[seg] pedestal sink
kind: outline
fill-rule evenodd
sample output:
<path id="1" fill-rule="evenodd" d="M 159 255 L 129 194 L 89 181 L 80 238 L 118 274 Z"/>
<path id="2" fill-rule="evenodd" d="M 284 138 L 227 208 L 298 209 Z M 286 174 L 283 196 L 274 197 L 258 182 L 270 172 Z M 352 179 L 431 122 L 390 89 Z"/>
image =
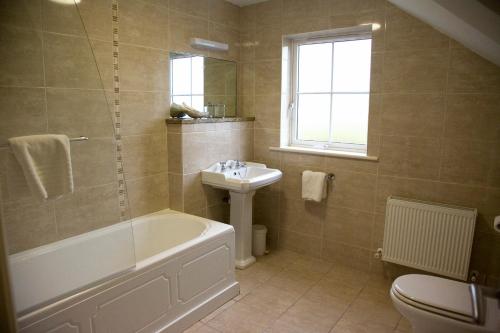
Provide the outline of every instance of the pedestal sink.
<path id="1" fill-rule="evenodd" d="M 282 176 L 282 171 L 275 169 L 267 168 L 265 164 L 249 162 L 230 161 L 216 163 L 210 167 L 202 171 L 202 183 L 218 188 L 229 190 L 231 202 L 230 205 L 230 223 L 235 229 L 235 243 L 236 248 L 235 261 L 235 266 L 240 269 L 244 269 L 256 261 L 252 254 L 252 199 L 257 189 L 267 186 L 278 181 Z"/>

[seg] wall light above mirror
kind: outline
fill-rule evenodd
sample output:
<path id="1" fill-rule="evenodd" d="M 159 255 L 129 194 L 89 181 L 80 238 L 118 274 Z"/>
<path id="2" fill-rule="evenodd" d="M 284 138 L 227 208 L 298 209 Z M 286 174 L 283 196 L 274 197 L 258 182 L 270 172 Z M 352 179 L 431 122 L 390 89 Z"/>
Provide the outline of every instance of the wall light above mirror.
<path id="1" fill-rule="evenodd" d="M 199 111 L 209 112 L 212 117 L 236 117 L 236 79 L 237 67 L 235 62 L 207 57 L 200 55 L 172 52 L 170 54 L 170 89 L 171 103 L 181 104 L 184 103 Z"/>

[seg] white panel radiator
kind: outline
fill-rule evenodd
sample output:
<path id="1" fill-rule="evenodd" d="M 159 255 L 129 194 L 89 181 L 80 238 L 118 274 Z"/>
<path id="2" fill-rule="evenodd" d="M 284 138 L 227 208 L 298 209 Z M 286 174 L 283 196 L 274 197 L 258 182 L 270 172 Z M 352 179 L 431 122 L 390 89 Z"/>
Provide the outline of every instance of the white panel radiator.
<path id="1" fill-rule="evenodd" d="M 389 197 L 387 203 L 382 258 L 385 261 L 407 266 L 465 281 L 467 278 L 477 210 L 475 209 L 425 202 L 395 197 Z"/>

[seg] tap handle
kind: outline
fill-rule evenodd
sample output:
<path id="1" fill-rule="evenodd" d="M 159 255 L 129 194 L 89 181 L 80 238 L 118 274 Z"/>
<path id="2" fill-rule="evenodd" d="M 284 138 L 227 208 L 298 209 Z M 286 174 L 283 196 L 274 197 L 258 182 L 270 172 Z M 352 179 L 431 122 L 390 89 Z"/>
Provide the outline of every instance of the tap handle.
<path id="1" fill-rule="evenodd" d="M 220 161 L 219 163 L 222 171 L 224 171 L 226 168 L 226 161 Z"/>

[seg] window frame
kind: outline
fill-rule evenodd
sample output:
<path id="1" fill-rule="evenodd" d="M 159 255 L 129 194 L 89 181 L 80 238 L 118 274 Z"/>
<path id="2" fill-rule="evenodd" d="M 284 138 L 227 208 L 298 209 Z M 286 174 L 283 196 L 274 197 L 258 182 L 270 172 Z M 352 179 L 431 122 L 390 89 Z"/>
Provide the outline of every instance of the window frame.
<path id="1" fill-rule="evenodd" d="M 340 142 L 324 141 L 302 140 L 298 140 L 298 97 L 298 54 L 300 45 L 306 45 L 330 42 L 331 43 L 367 39 L 371 39 L 373 44 L 373 39 L 371 27 L 359 27 L 345 28 L 315 33 L 310 33 L 288 36 L 290 48 L 289 55 L 290 59 L 289 64 L 289 82 L 290 88 L 288 109 L 289 127 L 289 132 L 288 145 L 292 147 L 298 147 L 320 149 L 331 151 L 338 151 L 367 154 L 367 144 L 344 143 Z M 328 92 L 323 92 L 330 94 L 330 129 L 329 138 L 332 138 L 332 98 L 335 93 L 332 91 Z M 332 48 L 332 82 L 331 91 L 333 88 L 333 75 L 335 59 L 333 59 L 334 45 Z M 346 94 L 367 94 L 370 99 L 370 86 L 367 92 L 343 92 Z M 321 92 L 314 92 L 318 94 Z"/>

